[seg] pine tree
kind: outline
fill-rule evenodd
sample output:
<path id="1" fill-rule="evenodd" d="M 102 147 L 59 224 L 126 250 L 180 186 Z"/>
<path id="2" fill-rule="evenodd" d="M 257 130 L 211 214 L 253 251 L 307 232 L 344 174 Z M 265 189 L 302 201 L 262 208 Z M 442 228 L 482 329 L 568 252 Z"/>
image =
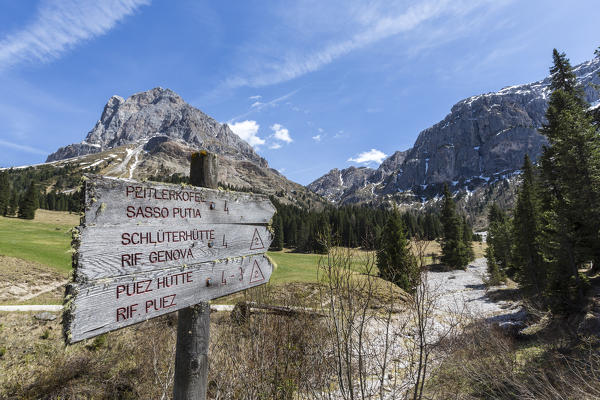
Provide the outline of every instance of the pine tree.
<path id="1" fill-rule="evenodd" d="M 495 286 L 499 285 L 505 281 L 506 279 L 504 275 L 501 271 L 496 262 L 492 246 L 488 246 L 486 249 L 487 269 L 488 276 L 487 283 L 491 286 Z"/>
<path id="2" fill-rule="evenodd" d="M 279 251 L 283 249 L 284 242 L 283 225 L 280 215 L 276 213 L 273 219 L 273 241 L 270 247 L 270 250 Z"/>
<path id="3" fill-rule="evenodd" d="M 420 272 L 415 258 L 410 249 L 410 244 L 407 238 L 406 229 L 398 212 L 394 211 L 390 216 L 383 231 L 380 245 L 377 254 L 377 266 L 381 277 L 386 280 L 392 282 L 407 292 L 412 293 L 415 289 L 419 282 L 420 276 Z"/>
<path id="4" fill-rule="evenodd" d="M 513 240 L 514 244 L 513 255 L 517 271 L 516 277 L 525 293 L 531 295 L 539 295 L 544 292 L 546 281 L 546 272 L 540 243 L 541 237 L 541 215 L 538 192 L 535 180 L 533 166 L 527 154 L 522 169 L 522 183 L 518 193 L 518 197 L 513 220 Z"/>
<path id="5" fill-rule="evenodd" d="M 488 228 L 487 242 L 488 246 L 493 248 L 494 258 L 503 273 L 510 276 L 514 275 L 512 256 L 512 241 L 511 222 L 504 212 L 495 202 L 491 204 L 488 214 L 488 219 L 489 223 Z"/>
<path id="6" fill-rule="evenodd" d="M 469 262 L 475 259 L 475 256 L 472 244 L 473 238 L 473 232 L 471 227 L 468 223 L 465 216 L 463 216 L 462 223 L 463 239 L 467 252 L 468 263 Z"/>
<path id="7" fill-rule="evenodd" d="M 456 207 L 448 188 L 447 183 L 444 187 L 444 200 L 441 217 L 443 229 L 443 234 L 441 243 L 442 253 L 441 262 L 450 268 L 459 269 L 465 269 L 469 261 L 469 257 L 468 250 L 463 240 L 462 223 L 456 212 Z"/>
<path id="8" fill-rule="evenodd" d="M 10 194 L 10 183 L 8 177 L 8 172 L 0 172 L 0 215 L 6 216 L 8 211 L 9 206 Z"/>
<path id="9" fill-rule="evenodd" d="M 546 114 L 547 123 L 543 125 L 541 131 L 548 139 L 550 146 L 545 148 L 541 160 L 543 183 L 543 196 L 544 208 L 543 221 L 545 233 L 547 237 L 544 257 L 550 261 L 550 287 L 552 298 L 559 299 L 554 306 L 563 310 L 584 297 L 578 270 L 580 265 L 588 260 L 600 261 L 600 246 L 598 232 L 600 227 L 598 202 L 600 198 L 600 143 L 591 118 L 586 112 L 588 106 L 583 97 L 583 91 L 576 86 L 576 80 L 569 62 L 564 53 L 560 53 L 555 49 L 553 53 L 554 64 L 551 70 L 551 86 L 552 92 Z"/>
<path id="10" fill-rule="evenodd" d="M 11 193 L 9 204 L 7 211 L 7 215 L 10 216 L 14 216 L 18 209 L 19 199 L 19 198 L 18 194 L 16 190 L 12 190 Z"/>
<path id="11" fill-rule="evenodd" d="M 36 211 L 38 207 L 38 194 L 35 186 L 32 182 L 28 188 L 25 194 L 21 200 L 19 204 L 19 208 L 18 217 L 25 219 L 34 219 Z"/>

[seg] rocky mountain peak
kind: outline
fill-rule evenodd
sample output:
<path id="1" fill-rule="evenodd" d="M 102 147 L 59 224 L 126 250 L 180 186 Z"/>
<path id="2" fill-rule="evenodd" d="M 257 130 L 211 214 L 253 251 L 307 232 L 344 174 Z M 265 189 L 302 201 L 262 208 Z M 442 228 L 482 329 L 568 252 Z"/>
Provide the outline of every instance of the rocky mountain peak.
<path id="1" fill-rule="evenodd" d="M 375 172 L 368 177 L 367 185 L 373 185 L 369 194 L 362 188 L 344 189 L 344 195 L 338 198 L 344 202 L 369 201 L 383 196 L 411 192 L 420 202 L 438 195 L 444 183 L 448 183 L 456 190 L 462 189 L 471 191 L 475 188 L 507 177 L 519 170 L 527 153 L 534 162 L 541 154 L 547 139 L 538 132 L 544 121 L 550 93 L 550 77 L 535 82 L 506 87 L 498 91 L 469 97 L 456 103 L 444 119 L 421 132 L 412 148 L 404 152 L 396 152 L 386 159 Z M 588 102 L 594 107 L 599 104 L 600 94 L 597 88 L 600 83 L 600 57 L 575 66 L 573 70 Z M 319 194 L 327 195 L 340 190 L 339 184 L 329 188 L 321 177 L 307 187 Z"/>
<path id="2" fill-rule="evenodd" d="M 266 161 L 255 152 L 251 146 L 234 134 L 226 124 L 222 124 L 185 102 L 178 94 L 171 90 L 158 87 L 147 91 L 134 94 L 127 99 L 114 95 L 108 100 L 98 121 L 82 142 L 62 147 L 48 157 L 47 161 L 53 161 L 95 153 L 127 144 L 150 140 L 154 137 L 165 137 L 169 140 L 178 141 L 193 148 L 209 150 L 221 155 L 225 155 L 233 159 L 252 161 L 262 167 L 267 167 Z"/>

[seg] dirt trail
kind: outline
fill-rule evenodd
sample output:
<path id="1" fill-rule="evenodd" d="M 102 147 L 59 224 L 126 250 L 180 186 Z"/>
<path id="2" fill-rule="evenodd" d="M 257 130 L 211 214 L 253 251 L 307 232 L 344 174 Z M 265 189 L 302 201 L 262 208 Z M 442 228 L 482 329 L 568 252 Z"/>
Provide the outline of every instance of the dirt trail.
<path id="1" fill-rule="evenodd" d="M 37 286 L 36 288 L 38 291 L 26 295 L 21 297 L 17 297 L 13 302 L 21 302 L 29 300 L 45 293 L 47 293 L 67 284 L 70 280 L 66 280 L 62 281 L 56 282 L 50 284 Z"/>

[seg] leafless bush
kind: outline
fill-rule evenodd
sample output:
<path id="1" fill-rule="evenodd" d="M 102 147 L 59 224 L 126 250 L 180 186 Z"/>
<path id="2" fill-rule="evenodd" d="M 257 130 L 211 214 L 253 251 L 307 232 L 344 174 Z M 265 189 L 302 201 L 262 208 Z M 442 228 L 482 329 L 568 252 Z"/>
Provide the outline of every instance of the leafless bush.
<path id="1" fill-rule="evenodd" d="M 435 398 L 444 399 L 452 398 L 457 399 L 538 399 L 543 400 L 566 399 L 600 399 L 600 357 L 596 342 L 594 345 L 581 343 L 571 348 L 557 348 L 553 343 L 539 343 L 528 345 L 520 345 L 494 326 L 478 321 L 469 327 L 461 336 L 456 346 L 449 350 L 449 355 L 442 364 L 436 385 Z"/>
<path id="2" fill-rule="evenodd" d="M 428 241 L 416 240 L 413 244 L 417 266 L 422 272 L 421 279 L 411 297 L 396 286 L 377 277 L 375 253 L 363 253 L 359 255 L 347 249 L 332 247 L 327 256 L 322 257 L 319 267 L 319 276 L 324 288 L 322 298 L 323 309 L 329 316 L 326 321 L 329 327 L 328 332 L 332 340 L 335 362 L 336 386 L 328 393 L 334 397 L 348 399 L 363 399 L 377 397 L 381 399 L 422 398 L 426 381 L 432 374 L 431 366 L 439 361 L 442 353 L 437 351 L 440 344 L 447 341 L 457 326 L 456 315 L 439 316 L 437 308 L 437 288 L 432 288 L 427 279 L 427 273 L 424 266 Z"/>
<path id="3" fill-rule="evenodd" d="M 328 396 L 345 399 L 388 398 L 397 398 L 406 390 L 402 376 L 402 362 L 401 351 L 403 339 L 402 333 L 408 322 L 408 318 L 398 316 L 397 311 L 402 311 L 408 296 L 394 285 L 377 278 L 375 253 L 357 254 L 351 250 L 337 247 L 331 247 L 329 253 L 319 261 L 319 278 L 323 285 L 322 300 L 323 312 L 328 315 L 326 322 L 334 356 L 335 385 L 327 392 Z"/>
<path id="4" fill-rule="evenodd" d="M 406 354 L 409 361 L 407 371 L 407 378 L 412 387 L 406 397 L 415 400 L 423 398 L 425 385 L 428 379 L 434 376 L 438 366 L 446 356 L 445 352 L 441 351 L 441 347 L 449 347 L 456 332 L 464 317 L 465 309 L 458 305 L 453 309 L 441 310 L 440 299 L 440 288 L 431 284 L 428 278 L 428 272 L 425 265 L 425 257 L 429 241 L 417 237 L 413 241 L 413 247 L 421 274 L 421 278 L 409 303 L 408 309 L 410 317 L 411 326 L 415 334 L 413 340 L 407 342 Z"/>
<path id="5" fill-rule="evenodd" d="M 224 315 L 216 321 L 216 328 L 211 334 L 209 382 L 209 397 L 216 399 L 286 399 L 310 397 L 319 393 L 331 380 L 331 355 L 325 350 L 329 348 L 322 319 L 310 312 L 282 315 L 261 311 L 253 313 L 241 324 Z M 248 300 L 263 304 L 269 304 L 272 297 L 268 286 L 251 290 L 248 296 Z M 302 303 L 285 304 L 289 307 L 303 307 Z"/>

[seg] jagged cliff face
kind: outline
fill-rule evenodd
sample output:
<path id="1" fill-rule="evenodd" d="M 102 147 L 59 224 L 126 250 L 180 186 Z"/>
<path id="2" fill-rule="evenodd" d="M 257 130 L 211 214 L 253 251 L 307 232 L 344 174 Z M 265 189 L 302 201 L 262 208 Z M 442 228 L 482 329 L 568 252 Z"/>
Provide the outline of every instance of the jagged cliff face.
<path id="1" fill-rule="evenodd" d="M 216 153 L 219 159 L 218 182 L 236 187 L 277 196 L 279 201 L 296 204 L 303 207 L 321 208 L 323 200 L 303 186 L 288 180 L 277 171 L 269 167 L 266 161 L 255 152 L 251 146 L 234 134 L 226 124 L 222 124 L 186 103 L 181 97 L 169 89 L 157 88 L 133 95 L 126 100 L 118 96 L 111 97 L 104 108 L 100 119 L 82 142 L 63 147 L 48 157 L 47 163 L 57 168 L 61 168 L 68 164 L 76 171 L 98 173 L 102 175 L 126 178 L 145 179 L 154 176 L 167 177 L 175 173 L 189 175 L 191 152 L 203 149 Z"/>
<path id="2" fill-rule="evenodd" d="M 133 95 L 126 100 L 118 96 L 111 97 L 104 108 L 100 119 L 83 142 L 62 147 L 48 157 L 47 162 L 101 152 L 105 150 L 128 144 L 160 138 L 166 140 L 177 141 L 193 148 L 205 149 L 235 160 L 245 160 L 253 162 L 262 167 L 267 167 L 267 162 L 254 151 L 251 146 L 234 134 L 226 124 L 221 124 L 201 111 L 189 105 L 179 95 L 168 89 L 157 88 Z"/>
<path id="3" fill-rule="evenodd" d="M 357 168 L 351 167 L 340 171 L 336 168 L 307 186 L 308 189 L 322 196 L 332 202 L 339 202 L 347 191 L 352 193 L 361 188 L 366 186 L 370 181 L 375 170 L 365 167 Z"/>
<path id="4" fill-rule="evenodd" d="M 367 179 L 362 187 L 342 187 L 333 179 L 324 181 L 320 178 L 308 187 L 319 194 L 343 191 L 335 201 L 354 202 L 400 196 L 410 192 L 412 199 L 420 202 L 438 195 L 444 183 L 449 183 L 454 189 L 472 191 L 493 182 L 507 178 L 519 170 L 526 153 L 535 161 L 541 155 L 546 139 L 537 132 L 544 122 L 548 99 L 550 78 L 538 82 L 508 87 L 496 92 L 470 97 L 455 104 L 448 115 L 440 122 L 420 133 L 413 147 L 405 152 L 397 152 L 383 162 Z M 593 107 L 598 105 L 599 93 L 592 84 L 600 84 L 600 57 L 573 68 L 580 85 L 584 88 L 586 99 Z M 334 184 L 334 190 L 323 183 L 330 181 Z M 372 192 L 371 198 L 365 197 L 368 191 Z"/>

